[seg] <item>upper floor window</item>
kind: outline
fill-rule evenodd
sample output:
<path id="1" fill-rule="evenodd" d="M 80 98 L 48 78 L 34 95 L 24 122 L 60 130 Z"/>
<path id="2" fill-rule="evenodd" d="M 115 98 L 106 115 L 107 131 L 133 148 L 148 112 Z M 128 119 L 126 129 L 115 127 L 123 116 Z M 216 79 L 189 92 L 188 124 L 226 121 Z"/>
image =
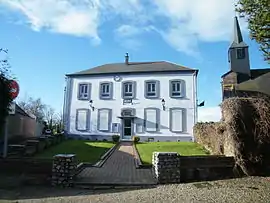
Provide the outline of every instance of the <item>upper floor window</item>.
<path id="1" fill-rule="evenodd" d="M 172 98 L 176 98 L 183 97 L 184 95 L 183 89 L 184 81 L 180 80 L 174 80 L 170 81 L 170 95 Z"/>
<path id="2" fill-rule="evenodd" d="M 86 100 L 90 99 L 90 89 L 91 87 L 89 83 L 81 83 L 80 85 L 79 83 L 78 92 L 78 99 L 81 100 Z"/>
<path id="3" fill-rule="evenodd" d="M 159 85 L 158 81 L 152 80 L 154 81 L 146 81 L 145 84 L 145 97 L 148 98 L 158 98 L 159 96 Z"/>
<path id="4" fill-rule="evenodd" d="M 124 82 L 123 84 L 122 91 L 122 95 L 124 99 L 131 99 L 135 97 L 135 87 L 136 89 L 135 84 L 137 84 L 133 81 L 129 81 L 131 82 Z"/>
<path id="5" fill-rule="evenodd" d="M 105 83 L 101 83 L 100 86 L 100 99 L 111 99 L 112 97 L 112 92 L 113 94 L 112 87 L 112 83 L 110 82 L 103 82 Z"/>
<path id="6" fill-rule="evenodd" d="M 237 48 L 236 51 L 236 55 L 237 59 L 244 59 L 245 57 L 245 49 L 243 48 Z"/>

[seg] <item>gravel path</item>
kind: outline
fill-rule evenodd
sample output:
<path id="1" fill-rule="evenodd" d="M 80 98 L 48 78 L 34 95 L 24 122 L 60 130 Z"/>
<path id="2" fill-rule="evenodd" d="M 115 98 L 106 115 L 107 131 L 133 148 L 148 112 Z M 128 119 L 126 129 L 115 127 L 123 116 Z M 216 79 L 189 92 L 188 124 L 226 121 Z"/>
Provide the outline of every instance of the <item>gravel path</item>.
<path id="1" fill-rule="evenodd" d="M 189 202 L 226 203 L 224 202 L 251 203 L 255 202 L 258 203 L 270 203 L 270 178 L 253 177 L 249 178 L 227 180 L 208 182 L 182 184 L 157 186 L 157 188 L 134 190 L 112 190 L 108 191 L 94 190 L 96 191 L 77 189 L 70 189 L 40 188 L 25 188 L 18 191 L 14 190 L 0 191 L 0 203 L 4 198 L 9 199 L 12 195 L 19 202 L 31 203 L 29 202 L 60 202 L 81 203 L 85 202 L 106 203 L 118 203 L 116 202 L 125 203 L 147 203 L 156 202 L 154 203 L 163 202 L 169 203 L 178 202 Z M 14 200 L 8 202 L 15 202 Z"/>

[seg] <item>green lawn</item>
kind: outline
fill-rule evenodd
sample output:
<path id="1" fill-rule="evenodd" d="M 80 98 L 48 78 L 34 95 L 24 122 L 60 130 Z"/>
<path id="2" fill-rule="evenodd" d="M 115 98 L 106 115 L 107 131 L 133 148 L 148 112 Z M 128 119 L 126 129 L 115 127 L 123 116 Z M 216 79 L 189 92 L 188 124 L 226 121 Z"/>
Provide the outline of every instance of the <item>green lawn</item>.
<path id="1" fill-rule="evenodd" d="M 77 140 L 68 140 L 56 145 L 51 147 L 36 155 L 36 158 L 44 158 L 49 159 L 53 157 L 54 155 L 59 154 L 65 154 L 69 153 L 76 154 L 78 162 L 85 162 L 96 163 L 102 155 L 112 147 L 114 146 L 114 143 L 110 142 L 96 142 Z"/>
<path id="2" fill-rule="evenodd" d="M 202 155 L 206 155 L 210 153 L 206 150 L 200 145 L 196 143 L 190 142 L 149 142 L 147 143 L 137 143 L 136 146 L 142 162 L 144 164 L 151 164 L 152 160 L 152 156 L 153 152 L 178 152 L 178 153 L 183 156 Z"/>

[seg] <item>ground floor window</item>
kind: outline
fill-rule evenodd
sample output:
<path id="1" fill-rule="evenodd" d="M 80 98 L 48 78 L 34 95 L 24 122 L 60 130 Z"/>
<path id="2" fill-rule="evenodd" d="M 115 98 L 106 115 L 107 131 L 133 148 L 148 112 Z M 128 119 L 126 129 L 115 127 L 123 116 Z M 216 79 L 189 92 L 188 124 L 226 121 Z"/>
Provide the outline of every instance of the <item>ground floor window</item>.
<path id="1" fill-rule="evenodd" d="M 105 109 L 99 109 L 98 112 L 98 130 L 100 131 L 109 132 L 112 130 L 110 129 L 112 117 L 112 112 L 111 114 L 112 110 L 111 109 L 107 109 L 103 108 Z"/>
<path id="2" fill-rule="evenodd" d="M 184 130 L 184 121 L 185 123 L 184 114 L 184 109 L 180 108 L 171 108 L 170 111 L 170 117 L 169 115 L 170 123 L 170 131 L 175 132 L 183 132 Z"/>
<path id="3" fill-rule="evenodd" d="M 157 132 L 159 127 L 159 109 L 155 108 L 146 108 L 144 114 L 144 127 L 146 132 Z"/>
<path id="4" fill-rule="evenodd" d="M 81 131 L 85 131 L 89 130 L 90 115 L 89 115 L 90 113 L 88 109 L 78 109 L 76 115 L 76 130 Z"/>

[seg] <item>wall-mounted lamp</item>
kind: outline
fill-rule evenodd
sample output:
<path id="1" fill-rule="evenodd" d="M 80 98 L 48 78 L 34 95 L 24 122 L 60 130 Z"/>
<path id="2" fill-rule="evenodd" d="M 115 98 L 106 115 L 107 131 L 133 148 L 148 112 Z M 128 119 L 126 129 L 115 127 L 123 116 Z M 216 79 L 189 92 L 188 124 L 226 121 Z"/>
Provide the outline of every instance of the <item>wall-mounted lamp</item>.
<path id="1" fill-rule="evenodd" d="M 165 100 L 163 98 L 161 101 L 163 109 L 164 112 L 165 110 Z"/>
<path id="2" fill-rule="evenodd" d="M 95 107 L 93 105 L 93 100 L 91 100 L 89 101 L 90 105 L 91 109 L 92 107 L 92 111 L 96 110 L 95 109 Z"/>

